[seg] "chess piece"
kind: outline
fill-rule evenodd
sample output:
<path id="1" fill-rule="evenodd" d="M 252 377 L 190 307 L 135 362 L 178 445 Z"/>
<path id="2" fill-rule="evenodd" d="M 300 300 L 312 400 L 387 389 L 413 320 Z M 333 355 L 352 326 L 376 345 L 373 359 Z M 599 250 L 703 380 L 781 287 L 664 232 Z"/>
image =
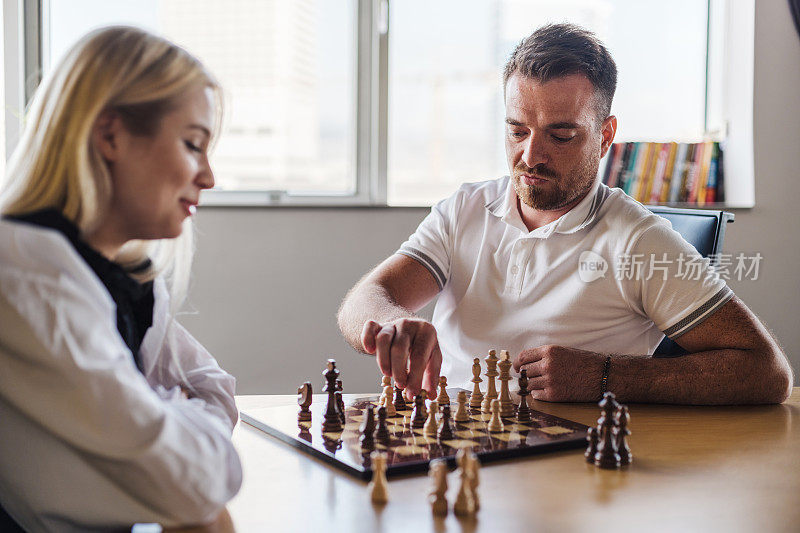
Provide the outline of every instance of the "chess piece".
<path id="1" fill-rule="evenodd" d="M 466 453 L 466 464 L 469 465 L 470 471 L 470 478 L 471 482 L 470 487 L 474 506 L 476 513 L 480 508 L 480 502 L 477 490 L 479 485 L 479 476 L 480 462 L 476 454 L 471 450 Z"/>
<path id="2" fill-rule="evenodd" d="M 491 405 L 490 410 L 492 416 L 487 426 L 488 431 L 492 433 L 502 432 L 504 429 L 504 425 L 500 416 L 500 401 L 497 399 L 493 399 Z"/>
<path id="3" fill-rule="evenodd" d="M 598 432 L 596 427 L 589 427 L 587 433 L 587 448 L 584 454 L 587 462 L 592 463 L 594 462 L 594 457 L 597 451 L 598 437 Z"/>
<path id="4" fill-rule="evenodd" d="M 429 408 L 429 413 L 426 422 L 424 423 L 423 430 L 425 436 L 433 437 L 435 438 L 437 436 L 438 426 L 436 419 L 436 415 L 438 414 L 438 402 L 435 400 L 430 403 Z"/>
<path id="5" fill-rule="evenodd" d="M 396 386 L 394 388 L 394 398 L 393 405 L 397 411 L 405 410 L 407 409 L 407 405 L 403 396 L 403 390 Z"/>
<path id="6" fill-rule="evenodd" d="M 472 368 L 473 377 L 471 381 L 475 384 L 470 398 L 470 408 L 474 410 L 481 410 L 481 403 L 483 399 L 483 393 L 481 392 L 479 384 L 483 381 L 480 375 L 481 371 L 480 360 L 479 358 L 474 358 Z"/>
<path id="7" fill-rule="evenodd" d="M 510 371 L 512 364 L 509 354 L 507 350 L 501 350 L 501 355 L 498 364 L 499 370 L 499 379 L 501 383 L 501 388 L 499 396 L 500 404 L 500 416 L 507 418 L 515 415 L 515 407 L 510 395 L 509 382 L 511 380 Z"/>
<path id="8" fill-rule="evenodd" d="M 444 516 L 448 514 L 448 503 L 445 496 L 448 487 L 447 482 L 447 465 L 445 459 L 435 459 L 430 462 L 428 475 L 431 482 L 431 488 L 429 494 L 429 498 L 432 508 L 432 514 L 440 516 Z"/>
<path id="9" fill-rule="evenodd" d="M 359 439 L 362 450 L 372 450 L 374 447 L 374 439 L 375 427 L 374 408 L 370 403 L 363 411 L 363 419 L 359 429 L 361 435 Z"/>
<path id="10" fill-rule="evenodd" d="M 387 423 L 387 413 L 385 407 L 379 407 L 377 411 L 378 420 L 374 435 L 374 439 L 382 444 L 387 445 L 390 439 L 390 435 Z"/>
<path id="11" fill-rule="evenodd" d="M 370 494 L 371 501 L 376 504 L 384 504 L 388 502 L 388 483 L 386 478 L 387 456 L 385 452 L 374 451 L 370 454 L 371 466 L 373 473 L 372 479 L 368 486 L 368 490 Z"/>
<path id="12" fill-rule="evenodd" d="M 631 464 L 632 459 L 632 454 L 627 442 L 627 438 L 631 433 L 628 428 L 630 420 L 630 417 L 627 406 L 622 405 L 618 410 L 615 417 L 617 428 L 617 446 L 620 457 L 620 465 L 622 466 Z"/>
<path id="13" fill-rule="evenodd" d="M 337 389 L 337 380 L 339 372 L 336 368 L 336 361 L 333 359 L 328 359 L 326 369 L 323 373 L 326 381 L 323 391 L 328 393 L 328 400 L 322 426 L 322 432 L 337 432 L 342 431 L 342 425 L 341 418 L 339 414 L 339 406 L 336 395 Z"/>
<path id="14" fill-rule="evenodd" d="M 382 376 L 380 388 L 381 393 L 377 401 L 377 405 L 379 406 L 383 405 L 383 400 L 385 396 L 385 386 L 391 386 L 391 377 L 387 376 Z"/>
<path id="15" fill-rule="evenodd" d="M 424 400 L 421 394 L 417 394 L 414 400 L 414 406 L 411 417 L 411 428 L 421 428 L 425 425 L 424 404 Z"/>
<path id="16" fill-rule="evenodd" d="M 436 400 L 441 408 L 445 405 L 450 405 L 450 399 L 448 393 L 446 392 L 447 382 L 447 378 L 444 376 L 440 376 L 439 381 L 439 392 Z"/>
<path id="17" fill-rule="evenodd" d="M 466 391 L 458 391 L 457 399 L 458 407 L 456 411 L 454 419 L 456 423 L 465 423 L 471 420 L 469 413 L 466 406 L 467 402 L 467 395 Z"/>
<path id="18" fill-rule="evenodd" d="M 422 389 L 419 394 L 422 398 L 422 413 L 423 417 L 427 417 L 428 414 L 426 405 L 427 395 L 427 391 L 424 389 Z"/>
<path id="19" fill-rule="evenodd" d="M 298 422 L 308 421 L 312 421 L 312 414 L 310 410 L 310 406 L 312 403 L 313 392 L 311 383 L 307 381 L 297 390 L 298 398 L 298 404 L 300 407 L 298 414 Z"/>
<path id="20" fill-rule="evenodd" d="M 475 510 L 474 501 L 472 497 L 472 489 L 470 476 L 471 472 L 467 465 L 466 452 L 462 448 L 456 455 L 456 460 L 459 467 L 457 471 L 460 481 L 459 489 L 454 504 L 454 513 L 459 516 L 468 516 L 474 514 Z"/>
<path id="21" fill-rule="evenodd" d="M 531 411 L 528 405 L 527 399 L 530 394 L 528 387 L 527 371 L 522 368 L 519 380 L 518 379 L 520 401 L 517 413 L 517 421 L 522 422 L 531 422 Z"/>
<path id="22" fill-rule="evenodd" d="M 451 420 L 451 411 L 449 403 L 441 408 L 442 414 L 439 427 L 437 433 L 437 437 L 440 441 L 445 440 L 449 440 L 453 438 L 453 430 Z"/>
<path id="23" fill-rule="evenodd" d="M 598 405 L 602 408 L 602 413 L 598 423 L 598 440 L 597 450 L 594 457 L 594 464 L 602 468 L 616 468 L 620 466 L 620 457 L 617 448 L 617 429 L 614 414 L 619 405 L 616 401 L 613 393 L 606 392 Z"/>
<path id="24" fill-rule="evenodd" d="M 382 404 L 386 409 L 387 418 L 392 418 L 397 415 L 396 410 L 392 401 L 392 388 L 393 387 L 389 386 L 384 387 L 383 400 Z"/>
<path id="25" fill-rule="evenodd" d="M 488 355 L 485 359 L 487 365 L 487 369 L 485 375 L 487 378 L 487 391 L 481 405 L 481 410 L 486 413 L 490 412 L 492 400 L 497 398 L 498 394 L 496 390 L 495 377 L 499 375 L 496 369 L 498 360 L 495 350 L 490 350 Z"/>
<path id="26" fill-rule="evenodd" d="M 338 412 L 341 423 L 343 426 L 346 422 L 345 409 L 342 393 L 343 389 L 341 380 L 337 380 L 336 383 L 336 394 L 335 394 Z"/>

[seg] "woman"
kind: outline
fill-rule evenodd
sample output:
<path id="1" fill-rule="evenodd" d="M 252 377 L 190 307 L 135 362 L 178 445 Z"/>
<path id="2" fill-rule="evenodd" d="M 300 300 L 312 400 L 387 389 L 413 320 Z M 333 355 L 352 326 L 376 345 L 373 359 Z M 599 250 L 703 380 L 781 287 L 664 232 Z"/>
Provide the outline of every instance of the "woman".
<path id="1" fill-rule="evenodd" d="M 0 504 L 19 525 L 30 531 L 81 531 L 125 527 L 137 522 L 159 522 L 166 525 L 195 524 L 212 521 L 241 486 L 241 465 L 229 438 L 238 415 L 233 401 L 234 379 L 172 318 L 186 288 L 191 221 L 201 191 L 214 185 L 207 155 L 217 118 L 219 88 L 210 74 L 186 51 L 163 39 L 135 28 L 113 27 L 94 32 L 78 42 L 42 84 L 32 102 L 24 134 L 9 163 L 7 177 L 0 190 L 0 472 Z"/>

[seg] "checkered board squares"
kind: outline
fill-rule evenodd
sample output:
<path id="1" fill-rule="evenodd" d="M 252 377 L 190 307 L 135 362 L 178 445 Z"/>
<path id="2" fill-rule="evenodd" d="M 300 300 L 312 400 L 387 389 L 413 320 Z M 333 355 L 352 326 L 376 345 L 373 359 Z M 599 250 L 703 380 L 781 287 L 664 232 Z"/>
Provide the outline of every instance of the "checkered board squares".
<path id="1" fill-rule="evenodd" d="M 426 436 L 421 428 L 410 428 L 411 409 L 398 411 L 397 416 L 387 419 L 390 436 L 387 442 L 376 442 L 374 449 L 388 452 L 388 476 L 418 471 L 425 471 L 430 460 L 443 457 L 453 466 L 456 453 L 461 449 L 473 449 L 483 463 L 558 450 L 585 448 L 587 426 L 533 410 L 531 422 L 521 423 L 512 418 L 504 418 L 504 431 L 490 434 L 487 427 L 490 416 L 484 413 L 472 413 L 470 423 L 453 423 L 453 438 L 441 441 L 434 437 Z M 366 479 L 371 477 L 370 450 L 361 449 L 359 428 L 363 419 L 363 410 L 370 404 L 376 406 L 378 395 L 367 397 L 344 395 L 346 421 L 342 432 L 321 432 L 328 395 L 314 395 L 311 407 L 312 421 L 297 423 L 298 407 L 293 405 L 249 410 L 241 413 L 242 420 L 266 433 L 353 475 Z M 447 389 L 451 398 L 455 398 L 460 389 Z"/>

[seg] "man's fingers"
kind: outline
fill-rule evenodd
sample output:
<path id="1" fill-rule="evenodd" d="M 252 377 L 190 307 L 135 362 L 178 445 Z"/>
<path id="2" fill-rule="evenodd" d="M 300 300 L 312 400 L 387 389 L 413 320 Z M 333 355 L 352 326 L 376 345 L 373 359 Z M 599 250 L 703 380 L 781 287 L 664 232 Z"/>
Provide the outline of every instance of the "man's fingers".
<path id="1" fill-rule="evenodd" d="M 425 370 L 423 382 L 424 387 L 428 392 L 429 398 L 435 398 L 437 392 L 442 361 L 442 355 L 437 341 L 432 351 Z"/>
<path id="2" fill-rule="evenodd" d="M 408 380 L 406 385 L 406 389 L 412 396 L 418 394 L 422 387 L 423 376 L 434 347 L 437 346 L 437 341 L 435 336 L 426 336 L 418 334 L 413 343 L 410 356 Z"/>
<path id="3" fill-rule="evenodd" d="M 395 327 L 393 324 L 389 324 L 382 327 L 375 336 L 375 343 L 376 347 L 375 352 L 379 367 L 384 374 L 391 376 L 393 370 L 391 366 L 391 347 L 395 334 Z"/>
<path id="4" fill-rule="evenodd" d="M 373 355 L 376 349 L 376 344 L 375 337 L 382 327 L 377 321 L 369 320 L 364 323 L 362 330 L 361 339 L 362 345 L 366 353 Z"/>
<path id="5" fill-rule="evenodd" d="M 535 348 L 533 349 L 524 350 L 517 355 L 513 361 L 513 367 L 515 371 L 519 372 L 522 366 L 526 364 L 535 362 L 541 360 L 543 355 L 540 349 Z"/>
<path id="6" fill-rule="evenodd" d="M 401 330 L 395 331 L 394 340 L 391 346 L 390 353 L 392 376 L 395 380 L 396 385 L 401 388 L 405 388 L 407 381 L 408 374 L 407 370 L 408 364 L 409 351 L 412 340 L 409 332 Z"/>
<path id="7" fill-rule="evenodd" d="M 543 390 L 545 387 L 545 378 L 542 376 L 538 376 L 528 380 L 528 390 L 531 391 Z"/>

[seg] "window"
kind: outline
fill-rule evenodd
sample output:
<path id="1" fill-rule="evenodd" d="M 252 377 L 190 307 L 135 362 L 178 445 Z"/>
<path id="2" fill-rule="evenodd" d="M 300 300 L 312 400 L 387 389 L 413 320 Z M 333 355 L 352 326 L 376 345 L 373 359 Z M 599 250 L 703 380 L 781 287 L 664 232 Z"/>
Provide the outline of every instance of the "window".
<path id="1" fill-rule="evenodd" d="M 677 0 L 666 5 L 656 0 L 424 0 L 266 0 L 143 0 L 136 2 L 97 0 L 43 0 L 38 24 L 26 19 L 25 53 L 25 74 L 48 69 L 79 36 L 98 26 L 121 23 L 141 26 L 171 38 L 199 57 L 221 81 L 226 95 L 226 121 L 212 158 L 218 186 L 203 197 L 206 204 L 297 205 L 428 205 L 451 194 L 460 183 L 495 178 L 507 173 L 503 144 L 502 67 L 514 46 L 534 29 L 548 22 L 570 21 L 591 29 L 607 44 L 619 68 L 618 88 L 612 111 L 620 120 L 616 141 L 697 141 L 710 134 L 729 143 L 726 155 L 726 197 L 731 206 L 749 206 L 753 202 L 752 153 L 752 84 L 747 85 L 747 43 L 752 42 L 753 0 Z M 14 105 L 14 95 L 6 94 L 7 117 L 21 108 Z M 14 126 L 6 124 L 9 147 L 14 145 Z M 42 44 L 39 64 L 29 49 Z"/>
<path id="2" fill-rule="evenodd" d="M 110 2 L 106 0 L 51 0 L 45 5 L 44 30 L 45 41 L 44 70 L 56 62 L 76 40 L 91 29 L 112 24 L 129 24 L 155 31 L 185 47 L 200 59 L 218 78 L 224 90 L 225 112 L 222 134 L 212 154 L 218 191 L 286 191 L 290 194 L 309 195 L 346 195 L 355 192 L 355 39 L 353 35 L 356 11 L 352 1 L 282 0 L 149 0 L 138 2 Z"/>
<path id="3" fill-rule="evenodd" d="M 536 28 L 550 22 L 571 21 L 595 32 L 609 49 L 618 66 L 618 87 L 612 111 L 620 119 L 616 140 L 699 140 L 704 133 L 707 0 L 682 0 L 671 3 L 668 10 L 661 1 L 595 0 L 440 0 L 434 3 L 423 0 L 405 0 L 392 4 L 390 36 L 388 202 L 394 205 L 430 204 L 452 193 L 461 183 L 496 178 L 508 173 L 503 143 L 504 115 L 501 71 L 517 43 Z"/>

